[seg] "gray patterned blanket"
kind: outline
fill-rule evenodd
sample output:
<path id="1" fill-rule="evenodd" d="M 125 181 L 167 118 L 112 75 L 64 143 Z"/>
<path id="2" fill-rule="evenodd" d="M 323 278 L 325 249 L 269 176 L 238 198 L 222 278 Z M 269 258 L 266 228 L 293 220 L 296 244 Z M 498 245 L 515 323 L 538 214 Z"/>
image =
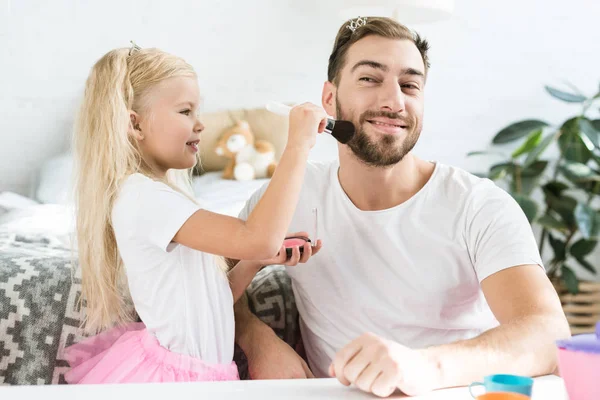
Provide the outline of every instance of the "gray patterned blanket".
<path id="1" fill-rule="evenodd" d="M 71 263 L 73 256 L 71 249 L 67 248 L 58 240 L 50 236 L 27 236 L 0 232 L 0 384 L 47 384 L 64 382 L 62 376 L 69 366 L 60 356 L 64 347 L 82 338 L 77 329 L 80 323 L 80 311 L 77 306 L 80 289 L 80 282 L 76 276 L 72 277 Z"/>
<path id="2" fill-rule="evenodd" d="M 0 385 L 64 384 L 64 374 L 68 369 L 68 363 L 61 357 L 64 348 L 82 339 L 79 327 L 81 320 L 81 311 L 78 307 L 81 286 L 79 277 L 73 274 L 71 264 L 75 257 L 71 250 L 57 237 L 46 235 L 4 233 L 0 230 Z M 272 327 L 278 335 L 292 346 L 296 345 L 299 338 L 297 321 L 298 315 L 292 292 L 290 279 L 282 266 L 264 268 L 256 277 L 248 290 L 251 309 L 264 321 Z M 242 351 L 236 347 L 235 357 L 242 379 L 248 379 L 246 360 Z"/>

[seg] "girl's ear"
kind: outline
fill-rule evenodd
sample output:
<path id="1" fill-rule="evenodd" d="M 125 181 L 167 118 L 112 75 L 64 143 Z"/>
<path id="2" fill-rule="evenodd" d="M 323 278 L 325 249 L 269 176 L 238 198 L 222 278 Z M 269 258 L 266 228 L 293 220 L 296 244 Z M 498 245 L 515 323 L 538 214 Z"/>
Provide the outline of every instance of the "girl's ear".
<path id="1" fill-rule="evenodd" d="M 131 110 L 130 111 L 130 123 L 129 127 L 128 132 L 133 138 L 139 141 L 143 140 L 144 136 L 141 130 L 139 123 L 139 115 L 135 112 Z"/>

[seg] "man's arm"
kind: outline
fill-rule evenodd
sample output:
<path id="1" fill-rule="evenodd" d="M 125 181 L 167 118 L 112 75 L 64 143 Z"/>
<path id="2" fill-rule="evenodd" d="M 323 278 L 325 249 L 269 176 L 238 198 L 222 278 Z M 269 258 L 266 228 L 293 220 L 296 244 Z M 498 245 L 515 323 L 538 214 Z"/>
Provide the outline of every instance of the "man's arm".
<path id="1" fill-rule="evenodd" d="M 318 240 L 314 248 L 308 242 L 304 243 L 302 256 L 298 246 L 293 246 L 291 256 L 288 260 L 285 246 L 282 245 L 277 255 L 270 259 L 258 261 L 249 261 L 245 260 L 237 263 L 232 267 L 229 260 L 228 265 L 228 277 L 234 300 L 235 303 L 244 292 L 259 271 L 266 266 L 271 265 L 285 265 L 294 266 L 301 262 L 305 262 L 313 255 L 319 252 L 322 241 Z M 302 235 L 308 235 L 305 231 L 291 235 L 293 236 Z"/>
<path id="2" fill-rule="evenodd" d="M 438 387 L 467 385 L 485 375 L 497 373 L 510 373 L 531 376 L 536 376 L 554 373 L 557 368 L 557 358 L 556 341 L 570 336 L 570 330 L 557 294 L 545 273 L 538 265 L 525 265 L 507 269 L 496 273 L 482 281 L 482 290 L 492 311 L 501 325 L 472 339 L 427 349 L 424 353 L 436 366 L 439 373 Z"/>
<path id="3" fill-rule="evenodd" d="M 246 293 L 234 304 L 235 320 L 235 337 L 236 341 L 248 359 L 249 376 L 253 379 L 291 379 L 314 378 L 314 376 L 305 362 L 289 345 L 278 337 L 270 327 L 263 322 L 250 311 Z"/>
<path id="4" fill-rule="evenodd" d="M 272 329 L 251 312 L 249 307 L 247 293 L 244 291 L 234 305 L 235 323 L 235 340 L 248 359 L 249 376 L 253 379 L 286 379 L 315 378 L 304 360 L 286 343 L 277 336 Z M 292 258 L 284 264 L 294 266 L 300 263 L 304 263 L 321 249 L 321 243 L 319 240 L 315 248 L 307 244 L 301 257 L 297 248 L 293 250 Z M 226 262 L 231 273 L 238 266 L 238 261 L 227 259 Z"/>
<path id="5" fill-rule="evenodd" d="M 543 270 L 537 265 L 521 265 L 500 271 L 482 280 L 482 289 L 492 311 L 500 323 L 499 326 L 471 339 L 420 350 L 412 350 L 400 344 L 369 334 L 363 335 L 338 352 L 330 369 L 330 373 L 346 385 L 353 383 L 361 389 L 382 396 L 388 396 L 397 388 L 410 395 L 416 395 L 441 388 L 467 385 L 488 375 L 498 373 L 508 373 L 533 376 L 554 373 L 557 366 L 555 340 L 569 337 L 570 331 L 557 294 Z"/>
<path id="6" fill-rule="evenodd" d="M 570 336 L 570 331 L 557 294 L 541 265 L 541 260 L 530 224 L 518 203 L 506 192 L 497 187 L 487 188 L 482 184 L 480 192 L 475 191 L 466 206 L 466 225 L 465 234 L 475 270 L 481 281 L 481 288 L 489 306 L 500 325 L 475 338 L 426 350 L 425 355 L 433 360 L 440 375 L 439 386 L 465 385 L 488 374 L 502 372 L 534 376 L 555 372 L 557 351 L 555 341 Z"/>

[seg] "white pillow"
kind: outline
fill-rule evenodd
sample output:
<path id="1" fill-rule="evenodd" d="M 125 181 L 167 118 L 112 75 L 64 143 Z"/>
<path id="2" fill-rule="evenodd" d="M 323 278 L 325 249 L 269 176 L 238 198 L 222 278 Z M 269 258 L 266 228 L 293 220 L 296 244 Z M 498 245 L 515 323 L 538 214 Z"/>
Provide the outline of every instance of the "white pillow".
<path id="1" fill-rule="evenodd" d="M 50 237 L 64 245 L 70 246 L 74 239 L 75 225 L 75 216 L 73 207 L 56 204 L 36 204 L 25 207 L 9 209 L 9 211 L 0 217 L 0 233 L 6 233 L 27 236 Z"/>
<path id="2" fill-rule="evenodd" d="M 193 178 L 192 187 L 195 196 L 201 206 L 207 210 L 236 217 L 243 208 L 247 200 L 251 197 L 253 193 L 260 189 L 264 184 L 269 182 L 269 179 L 258 179 L 247 181 L 240 181 L 223 179 L 221 170 L 218 172 L 209 172 Z"/>
<path id="3" fill-rule="evenodd" d="M 0 210 L 9 211 L 16 209 L 23 209 L 28 207 L 39 203 L 27 197 L 11 192 L 0 192 Z"/>
<path id="4" fill-rule="evenodd" d="M 73 158 L 71 153 L 65 153 L 53 158 L 43 164 L 38 173 L 37 182 L 33 196 L 39 203 L 50 204 L 67 204 L 72 200 L 73 176 Z"/>

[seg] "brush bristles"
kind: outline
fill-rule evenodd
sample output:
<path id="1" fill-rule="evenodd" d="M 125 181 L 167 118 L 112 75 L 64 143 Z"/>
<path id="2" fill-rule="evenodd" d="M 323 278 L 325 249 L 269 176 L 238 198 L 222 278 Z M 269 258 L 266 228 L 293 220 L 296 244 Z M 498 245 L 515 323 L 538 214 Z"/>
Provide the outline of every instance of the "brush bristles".
<path id="1" fill-rule="evenodd" d="M 352 138 L 355 133 L 355 127 L 351 121 L 341 120 L 337 120 L 333 129 L 331 135 L 337 139 L 340 143 L 345 144 Z"/>

